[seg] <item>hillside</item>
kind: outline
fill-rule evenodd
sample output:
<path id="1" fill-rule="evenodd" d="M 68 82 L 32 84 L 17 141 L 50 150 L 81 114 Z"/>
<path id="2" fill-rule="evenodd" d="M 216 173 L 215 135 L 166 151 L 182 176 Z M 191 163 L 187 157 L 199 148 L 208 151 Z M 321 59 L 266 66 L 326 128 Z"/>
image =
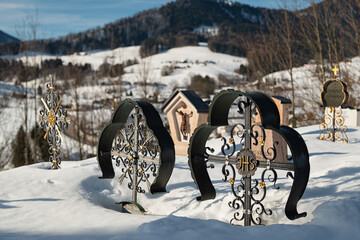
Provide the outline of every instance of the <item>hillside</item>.
<path id="1" fill-rule="evenodd" d="M 0 30 L 0 44 L 9 43 L 19 43 L 19 40 L 16 38 Z"/>
<path id="2" fill-rule="evenodd" d="M 54 41 L 48 43 L 47 51 L 50 53 L 58 53 L 63 54 L 72 51 L 85 51 L 97 49 L 117 48 L 121 46 L 142 45 L 144 49 L 142 55 L 146 55 L 153 54 L 162 50 L 185 45 L 196 45 L 199 40 L 205 41 L 213 35 L 204 31 L 198 31 L 198 27 L 213 27 L 218 28 L 220 33 L 224 28 L 234 27 L 243 34 L 251 32 L 256 32 L 260 25 L 264 19 L 262 9 L 227 1 L 203 0 L 176 0 L 178 1 L 168 3 L 157 9 L 152 9 L 138 13 L 132 17 L 120 20 L 107 24 L 103 27 L 89 30 L 84 32 L 69 35 Z M 154 50 L 151 48 L 159 48 Z"/>
<path id="3" fill-rule="evenodd" d="M 360 128 L 351 128 L 349 135 L 349 144 L 332 143 L 316 139 L 318 135 L 317 125 L 298 129 L 309 148 L 311 169 L 309 182 L 303 197 L 298 206 L 300 212 L 307 211 L 307 217 L 292 221 L 285 218 L 284 207 L 291 185 L 292 180 L 285 177 L 287 171 L 278 171 L 279 179 L 277 183 L 280 189 L 269 188 L 264 204 L 273 210 L 273 215 L 264 217 L 266 226 L 239 227 L 227 224 L 234 211 L 227 204 L 232 199 L 229 183 L 222 182 L 221 165 L 217 164 L 215 168 L 210 170 L 211 177 L 216 183 L 217 195 L 214 200 L 199 202 L 195 199 L 199 193 L 191 177 L 186 157 L 177 156 L 174 170 L 167 188 L 168 193 L 155 195 L 147 194 L 139 194 L 139 203 L 143 205 L 147 211 L 145 215 L 131 215 L 119 212 L 119 206 L 115 202 L 131 199 L 126 184 L 120 185 L 117 178 L 122 170 L 115 167 L 116 175 L 114 179 L 99 180 L 101 173 L 95 158 L 82 161 L 63 161 L 61 170 L 49 171 L 50 163 L 41 163 L 0 172 L 0 182 L 4 183 L 0 190 L 0 239 L 42 239 L 46 240 L 59 239 L 107 239 L 111 240 L 148 239 L 206 239 L 210 240 L 221 239 L 264 239 L 269 238 L 281 240 L 320 239 L 336 240 L 341 239 L 356 240 L 360 233 L 360 172 L 360 144 L 359 140 Z"/>
<path id="4" fill-rule="evenodd" d="M 176 47 L 188 45 L 196 45 L 200 41 L 206 41 L 218 35 L 225 37 L 227 42 L 231 40 L 225 36 L 229 31 L 234 31 L 240 33 L 245 36 L 251 33 L 258 32 L 259 28 L 264 22 L 264 13 L 265 9 L 252 7 L 235 2 L 224 0 L 179 0 L 167 3 L 158 9 L 151 9 L 138 13 L 131 17 L 120 19 L 114 22 L 82 32 L 70 34 L 66 36 L 56 39 L 42 40 L 38 40 L 38 47 L 47 53 L 59 55 L 69 54 L 76 52 L 88 51 L 102 49 L 112 49 L 125 46 L 142 45 L 142 50 L 141 55 L 145 56 L 156 53 L 160 51 Z M 234 55 L 244 55 L 244 49 L 240 49 L 241 46 L 236 46 L 232 44 L 236 49 L 233 50 Z M 7 49 L 2 49 L 3 53 Z"/>

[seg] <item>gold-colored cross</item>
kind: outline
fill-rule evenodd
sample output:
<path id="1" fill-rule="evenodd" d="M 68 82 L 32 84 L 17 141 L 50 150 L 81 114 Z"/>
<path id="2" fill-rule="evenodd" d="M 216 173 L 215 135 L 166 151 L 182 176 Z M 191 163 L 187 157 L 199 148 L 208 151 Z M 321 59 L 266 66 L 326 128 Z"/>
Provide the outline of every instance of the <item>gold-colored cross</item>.
<path id="1" fill-rule="evenodd" d="M 339 71 L 339 67 L 338 69 L 336 65 L 332 70 L 334 74 L 334 76 L 337 76 L 337 72 Z"/>

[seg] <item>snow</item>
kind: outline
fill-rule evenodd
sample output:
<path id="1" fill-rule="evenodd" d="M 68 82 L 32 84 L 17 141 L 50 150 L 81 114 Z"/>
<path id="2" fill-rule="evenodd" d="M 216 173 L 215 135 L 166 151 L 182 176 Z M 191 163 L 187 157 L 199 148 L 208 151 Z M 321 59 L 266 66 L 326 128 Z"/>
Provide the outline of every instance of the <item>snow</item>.
<path id="1" fill-rule="evenodd" d="M 24 62 L 28 62 L 28 64 L 33 65 L 35 64 L 40 65 L 42 61 L 59 58 L 63 61 L 63 64 L 67 65 L 68 63 L 77 64 L 84 64 L 88 63 L 92 65 L 93 69 L 97 70 L 101 64 L 103 64 L 105 60 L 110 64 L 116 64 L 124 62 L 128 60 L 139 59 L 140 57 L 139 52 L 140 46 L 132 46 L 130 47 L 119 48 L 112 50 L 101 50 L 86 52 L 75 53 L 71 55 L 56 56 L 37 52 L 26 52 L 19 55 L 13 55 L 1 56 L 1 58 L 7 59 L 11 60 L 12 59 L 20 60 Z"/>
<path id="2" fill-rule="evenodd" d="M 199 43 L 199 46 L 190 46 L 174 48 L 146 58 L 141 58 L 139 52 L 140 46 L 125 47 L 109 50 L 75 53 L 71 55 L 55 56 L 38 53 L 29 53 L 12 56 L 2 56 L 0 58 L 21 60 L 31 65 L 38 64 L 47 59 L 53 59 L 60 58 L 65 65 L 71 62 L 73 64 L 90 64 L 94 70 L 98 70 L 100 65 L 106 62 L 113 65 L 136 59 L 139 63 L 125 68 L 125 73 L 122 77 L 122 80 L 131 84 L 143 82 L 144 75 L 142 72 L 147 71 L 147 83 L 152 84 L 167 85 L 161 88 L 159 98 L 164 100 L 171 95 L 173 89 L 177 87 L 185 88 L 190 84 L 191 76 L 199 74 L 205 77 L 207 75 L 217 81 L 219 74 L 232 78 L 233 77 L 243 77 L 234 71 L 239 68 L 241 64 L 247 65 L 246 58 L 217 53 L 210 51 L 206 43 Z M 89 99 L 95 96 L 104 96 L 104 90 L 112 86 L 107 86 L 93 87 L 83 86 L 79 88 L 79 94 L 91 96 Z M 143 91 L 141 87 L 131 86 L 133 87 L 125 87 L 125 91 L 132 92 L 133 96 L 138 98 L 142 97 Z M 164 66 L 173 67 L 175 71 L 167 76 L 162 76 L 161 71 Z M 148 86 L 148 92 L 150 98 L 156 90 L 156 87 Z M 2 90 L 5 86 L 0 85 L 0 95 Z M 101 80 L 110 80 L 108 79 L 98 79 Z M 36 83 L 40 84 L 41 80 Z M 61 82 L 61 79 L 56 80 Z"/>
<path id="3" fill-rule="evenodd" d="M 143 60 L 149 62 L 153 70 L 152 81 L 155 82 L 159 82 L 171 86 L 178 86 L 185 87 L 190 84 L 191 75 L 199 74 L 203 76 L 207 76 L 214 78 L 217 82 L 218 75 L 221 74 L 231 76 L 238 75 L 233 71 L 241 66 L 241 64 L 246 64 L 247 60 L 244 58 L 219 53 L 211 52 L 208 48 L 206 44 L 201 44 L 198 46 L 193 46 L 174 48 L 162 53 L 154 55 Z M 169 66 L 173 66 L 177 69 L 174 73 L 168 76 L 160 76 L 161 68 L 166 65 Z M 130 81 L 135 77 L 127 74 L 124 77 Z M 135 75 L 139 70 L 135 68 Z"/>
<path id="4" fill-rule="evenodd" d="M 122 169 L 115 168 L 117 176 L 113 179 L 102 180 L 97 178 L 101 175 L 96 158 L 79 161 L 63 161 L 61 170 L 48 170 L 52 163 L 46 162 L 0 172 L 0 181 L 2 185 L 0 189 L 0 239 L 109 239 L 113 240 L 148 239 L 261 239 L 269 238 L 274 239 L 359 239 L 360 233 L 360 127 L 353 127 L 348 130 L 349 144 L 344 144 L 318 140 L 318 126 L 311 126 L 296 129 L 304 138 L 309 150 L 311 170 L 308 186 L 298 205 L 299 212 L 307 211 L 308 216 L 291 222 L 285 217 L 284 207 L 293 181 L 285 177 L 286 171 L 278 171 L 279 178 L 278 183 L 279 191 L 270 187 L 264 205 L 274 211 L 272 216 L 263 217 L 267 226 L 240 227 L 228 224 L 234 211 L 226 205 L 232 198 L 229 184 L 222 181 L 221 164 L 209 171 L 218 194 L 215 199 L 198 203 L 195 198 L 199 193 L 192 179 L 187 162 L 187 157 L 177 156 L 175 167 L 167 188 L 168 193 L 152 195 L 148 193 L 138 195 L 139 202 L 148 212 L 144 215 L 132 215 L 119 212 L 120 206 L 114 203 L 131 199 L 131 193 L 126 184 L 120 185 L 117 179 Z"/>

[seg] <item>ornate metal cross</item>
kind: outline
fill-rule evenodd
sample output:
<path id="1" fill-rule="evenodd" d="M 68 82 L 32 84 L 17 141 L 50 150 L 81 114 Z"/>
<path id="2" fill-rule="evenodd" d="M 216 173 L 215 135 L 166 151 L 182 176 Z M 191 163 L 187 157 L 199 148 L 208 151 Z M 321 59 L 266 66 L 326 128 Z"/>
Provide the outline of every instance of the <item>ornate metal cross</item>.
<path id="1" fill-rule="evenodd" d="M 262 224 L 261 214 L 271 215 L 272 211 L 264 206 L 263 201 L 266 197 L 267 187 L 266 180 L 276 187 L 277 175 L 276 169 L 295 171 L 287 174 L 295 180 L 285 209 L 286 216 L 290 219 L 294 219 L 306 216 L 306 213 L 298 213 L 296 207 L 297 203 L 305 190 L 309 175 L 309 155 L 304 141 L 296 131 L 286 126 L 280 126 L 280 117 L 275 103 L 267 96 L 261 93 L 243 93 L 239 91 L 227 90 L 219 93 L 214 99 L 209 108 L 208 125 L 202 125 L 196 129 L 190 140 L 189 153 L 189 163 L 194 180 L 202 194 L 197 199 L 202 201 L 215 198 L 216 193 L 207 171 L 209 162 L 217 162 L 223 164 L 222 171 L 224 176 L 223 181 L 229 182 L 234 199 L 227 204 L 236 210 L 230 223 L 235 224 L 235 222 L 244 221 L 245 226 Z M 244 116 L 244 123 L 238 123 L 231 127 L 228 140 L 226 137 L 221 138 L 222 143 L 220 154 L 214 155 L 215 149 L 206 146 L 207 139 L 218 126 L 227 126 L 229 110 L 235 100 L 240 97 L 238 108 L 238 113 Z M 284 163 L 276 162 L 277 153 L 276 148 L 277 142 L 265 150 L 266 134 L 266 129 L 270 129 L 278 133 L 286 142 L 290 148 L 292 155 L 289 159 L 294 162 Z M 263 168 L 260 181 L 252 178 L 259 168 Z M 257 156 L 253 150 L 253 147 L 261 145 L 261 156 Z M 256 112 L 261 116 L 261 123 L 255 123 L 253 116 Z"/>
<path id="2" fill-rule="evenodd" d="M 46 83 L 47 91 L 45 98 L 40 98 L 44 106 L 40 110 L 40 125 L 46 132 L 43 139 L 47 139 L 50 146 L 49 150 L 50 156 L 49 161 L 53 163 L 51 169 L 60 169 L 61 159 L 59 155 L 61 143 L 63 140 L 61 132 L 66 131 L 70 122 L 70 119 L 67 115 L 67 111 L 60 105 L 62 98 L 56 90 L 56 84 L 54 84 L 55 79 L 53 75 L 50 75 L 50 83 Z"/>
<path id="3" fill-rule="evenodd" d="M 348 143 L 348 138 L 346 133 L 347 129 L 344 118 L 342 116 L 342 107 L 347 103 L 349 96 L 347 89 L 347 85 L 337 77 L 337 73 L 339 70 L 336 65 L 332 70 L 335 77 L 329 79 L 323 84 L 323 88 L 321 94 L 321 98 L 323 105 L 325 108 L 325 113 L 324 122 L 320 124 L 320 133 L 319 140 L 326 140 Z"/>
<path id="4" fill-rule="evenodd" d="M 111 121 L 104 129 L 100 136 L 98 150 L 98 161 L 104 178 L 113 178 L 115 175 L 113 168 L 113 162 L 121 169 L 122 173 L 119 178 L 120 185 L 126 179 L 130 179 L 127 185 L 132 191 L 132 201 L 124 201 L 118 203 L 122 205 L 123 212 L 136 213 L 142 213 L 146 210 L 138 203 L 137 194 L 146 192 L 141 183 L 145 183 L 149 192 L 153 193 L 162 192 L 166 192 L 166 185 L 171 175 L 174 166 L 175 160 L 174 144 L 169 134 L 163 125 L 159 115 L 152 105 L 143 101 L 133 101 L 126 98 L 118 107 L 114 113 Z"/>
<path id="5" fill-rule="evenodd" d="M 141 182 L 146 182 L 149 193 L 151 184 L 149 180 L 150 176 L 156 177 L 156 171 L 159 164 L 158 153 L 159 155 L 159 147 L 153 134 L 144 124 L 141 120 L 143 119 L 138 107 L 135 107 L 135 112 L 131 116 L 133 122 L 119 130 L 120 134 L 117 137 L 114 145 L 112 149 L 112 157 L 118 167 L 122 165 L 122 175 L 118 178 L 121 185 L 125 178 L 129 178 L 129 187 L 132 191 L 132 201 L 137 203 L 137 193 L 144 193 L 145 191 L 140 185 Z"/>

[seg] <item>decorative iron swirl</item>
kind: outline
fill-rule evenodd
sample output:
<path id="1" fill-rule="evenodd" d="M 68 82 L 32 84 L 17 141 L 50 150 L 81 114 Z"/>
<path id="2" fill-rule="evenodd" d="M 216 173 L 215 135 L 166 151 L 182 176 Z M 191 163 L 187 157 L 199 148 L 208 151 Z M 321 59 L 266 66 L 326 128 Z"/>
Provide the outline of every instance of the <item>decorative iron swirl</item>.
<path id="1" fill-rule="evenodd" d="M 335 107 L 327 107 L 325 113 L 324 122 L 320 124 L 319 129 L 320 127 L 320 132 L 319 139 L 322 140 L 341 142 L 347 143 L 348 142 L 348 138 L 346 133 L 347 131 L 347 127 L 344 122 L 345 122 L 342 113 L 341 107 L 333 108 Z"/>
<path id="2" fill-rule="evenodd" d="M 210 163 L 212 164 L 208 164 L 208 160 L 210 153 L 214 153 L 215 151 L 215 149 L 214 148 L 206 147 L 205 148 L 204 157 L 206 166 L 208 167 L 206 168 L 213 168 L 215 167 L 214 164 Z"/>
<path id="3" fill-rule="evenodd" d="M 222 172 L 224 176 L 224 178 L 222 179 L 224 182 L 228 181 L 228 177 L 231 176 L 230 179 L 232 179 L 232 181 L 235 181 L 235 178 L 236 174 L 234 166 L 231 163 L 227 162 L 223 165 L 222 170 Z"/>
<path id="4" fill-rule="evenodd" d="M 275 189 L 280 189 L 280 187 L 278 186 L 276 186 L 277 177 L 277 173 L 274 168 L 270 168 L 268 169 L 264 169 L 263 173 L 262 171 L 261 181 L 264 182 L 265 182 L 265 177 L 268 172 L 269 172 L 269 176 L 268 174 L 267 179 L 270 183 L 273 183 Z"/>
<path id="5" fill-rule="evenodd" d="M 245 205 L 243 200 L 240 198 L 236 198 L 232 201 L 231 201 L 228 203 L 229 207 L 230 207 L 236 210 L 243 209 L 245 209 L 244 205 Z M 244 212 L 235 211 L 233 215 L 233 217 L 230 221 L 230 224 L 236 224 L 233 222 L 237 221 L 239 221 L 238 222 L 243 220 L 245 216 Z"/>
<path id="6" fill-rule="evenodd" d="M 221 153 L 228 158 L 232 157 L 232 156 L 237 152 L 235 151 L 240 149 L 236 149 L 237 143 L 237 138 L 239 138 L 239 143 L 242 147 L 243 146 L 246 132 L 245 127 L 243 124 L 237 124 L 233 126 L 230 131 L 230 136 L 228 140 L 224 137 L 221 138 L 222 143 L 223 141 L 221 148 Z"/>
<path id="7" fill-rule="evenodd" d="M 274 188 L 279 189 L 275 184 L 277 179 L 277 175 L 275 169 L 270 169 L 274 176 L 269 175 L 266 180 L 265 176 L 266 172 L 270 170 L 265 169 L 262 174 L 260 183 L 257 179 L 253 179 L 250 194 L 252 202 L 250 208 L 251 222 L 256 225 L 262 225 L 262 220 L 260 216 L 265 214 L 266 215 L 272 215 L 272 210 L 266 208 L 262 202 L 266 198 L 266 194 L 267 190 L 265 182 L 267 180 L 272 183 L 274 183 Z M 234 199 L 228 203 L 229 207 L 234 208 L 236 211 L 233 216 L 233 217 L 230 221 L 231 224 L 235 224 L 236 221 L 242 221 L 244 218 L 244 212 L 246 211 L 244 205 L 245 194 L 244 193 L 245 189 L 244 178 L 242 178 L 236 188 L 235 185 L 236 185 L 235 180 L 231 186 L 232 192 L 235 197 Z M 229 176 L 230 170 L 225 173 Z"/>
<path id="8" fill-rule="evenodd" d="M 279 144 L 276 140 L 273 144 L 273 146 L 269 147 L 266 150 L 265 146 L 266 138 L 266 133 L 264 128 L 261 124 L 257 123 L 255 123 L 251 126 L 250 130 L 251 134 L 250 133 L 251 139 L 255 142 L 251 143 L 255 146 L 258 146 L 260 143 L 261 149 L 261 154 L 263 159 L 270 163 L 274 161 L 277 155 L 277 153 L 276 146 Z"/>

